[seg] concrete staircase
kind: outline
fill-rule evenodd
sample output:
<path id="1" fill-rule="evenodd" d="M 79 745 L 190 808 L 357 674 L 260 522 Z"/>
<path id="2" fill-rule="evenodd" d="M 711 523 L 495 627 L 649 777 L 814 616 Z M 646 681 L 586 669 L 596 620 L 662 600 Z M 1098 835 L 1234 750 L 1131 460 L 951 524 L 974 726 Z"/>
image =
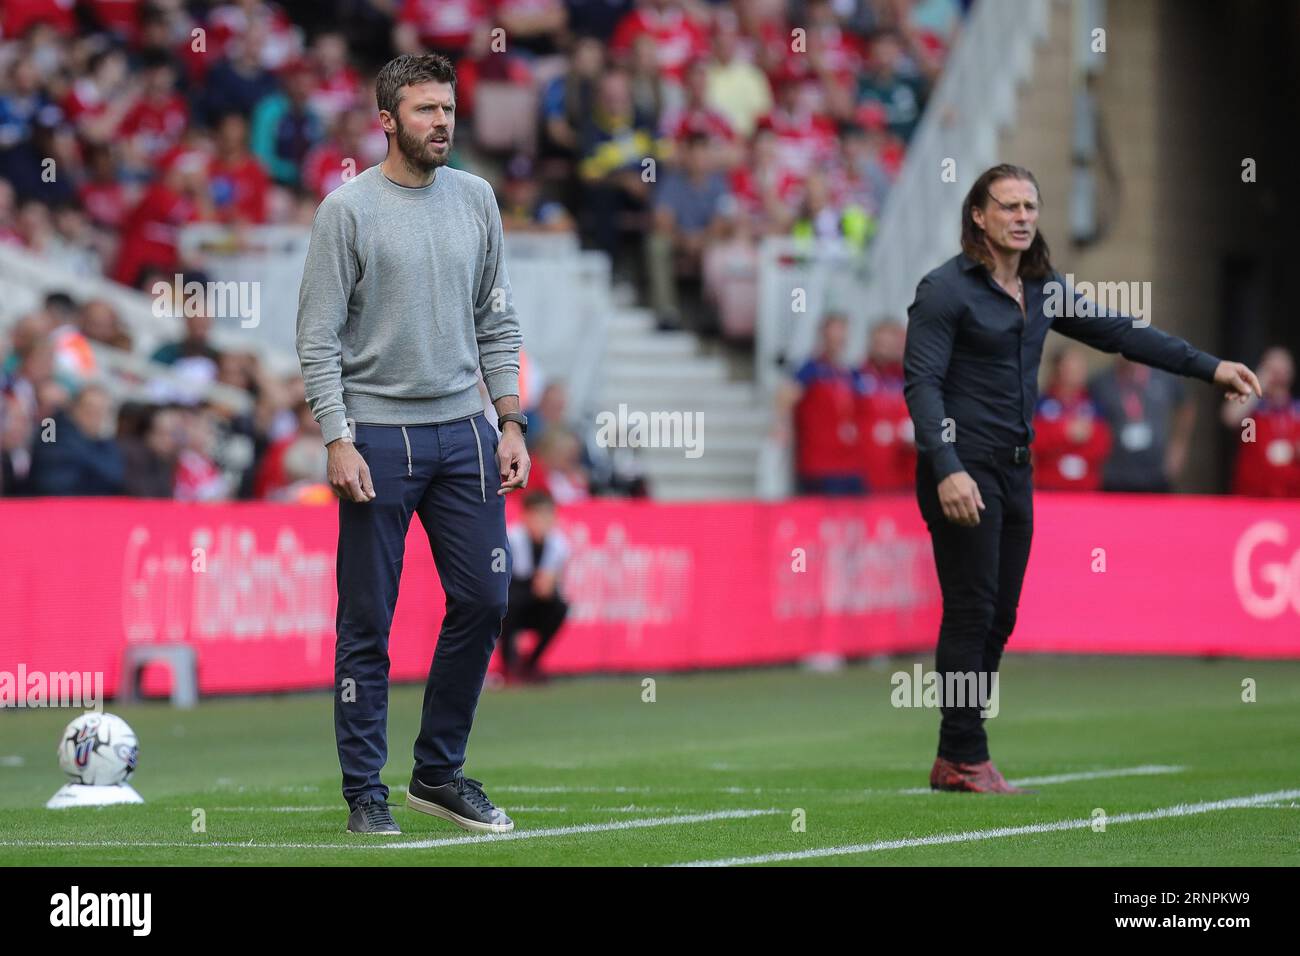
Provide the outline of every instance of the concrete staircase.
<path id="1" fill-rule="evenodd" d="M 618 414 L 620 404 L 626 405 L 628 413 L 666 411 L 701 415 L 701 455 L 688 459 L 685 449 L 644 447 L 637 450 L 654 498 L 667 501 L 745 499 L 755 497 L 758 452 L 771 414 L 761 401 L 755 384 L 736 377 L 737 365 L 721 354 L 707 354 L 691 332 L 657 330 L 651 311 L 625 305 L 616 309 L 609 322 L 601 379 L 593 390 L 598 399 L 592 411 Z"/>

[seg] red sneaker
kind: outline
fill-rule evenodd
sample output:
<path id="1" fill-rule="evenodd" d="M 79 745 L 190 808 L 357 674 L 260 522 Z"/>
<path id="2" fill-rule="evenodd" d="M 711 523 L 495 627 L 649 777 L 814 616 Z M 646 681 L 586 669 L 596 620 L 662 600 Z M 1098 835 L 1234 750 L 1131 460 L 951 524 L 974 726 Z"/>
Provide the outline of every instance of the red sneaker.
<path id="1" fill-rule="evenodd" d="M 1011 786 L 990 761 L 975 763 L 958 763 L 939 757 L 931 768 L 930 785 L 932 790 L 983 793 L 1018 794 L 1034 792 Z"/>

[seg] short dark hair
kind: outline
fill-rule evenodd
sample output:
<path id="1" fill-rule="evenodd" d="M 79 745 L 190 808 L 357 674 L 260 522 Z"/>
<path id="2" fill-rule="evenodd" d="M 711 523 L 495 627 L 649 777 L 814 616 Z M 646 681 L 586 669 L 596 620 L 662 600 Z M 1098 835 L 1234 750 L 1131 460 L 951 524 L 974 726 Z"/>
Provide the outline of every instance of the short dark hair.
<path id="1" fill-rule="evenodd" d="M 382 111 L 387 111 L 396 118 L 403 87 L 432 81 L 450 84 L 455 94 L 456 82 L 455 67 L 446 56 L 431 54 L 403 54 L 389 61 L 378 73 L 375 85 L 377 106 Z"/>
<path id="2" fill-rule="evenodd" d="M 531 511 L 543 508 L 552 508 L 556 505 L 551 494 L 545 490 L 541 489 L 534 489 L 526 493 L 523 499 L 522 504 L 524 510 Z"/>

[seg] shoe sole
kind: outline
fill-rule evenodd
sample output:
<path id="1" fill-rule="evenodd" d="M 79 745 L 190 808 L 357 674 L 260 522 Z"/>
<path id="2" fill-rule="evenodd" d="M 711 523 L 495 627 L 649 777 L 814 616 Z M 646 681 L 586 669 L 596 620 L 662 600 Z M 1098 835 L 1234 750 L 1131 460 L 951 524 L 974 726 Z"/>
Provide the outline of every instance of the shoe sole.
<path id="1" fill-rule="evenodd" d="M 408 792 L 406 798 L 406 806 L 410 809 L 449 821 L 468 831 L 475 832 L 501 833 L 513 831 L 514 827 L 513 820 L 508 824 L 496 824 L 484 823 L 466 818 L 438 804 L 416 797 Z"/>
<path id="2" fill-rule="evenodd" d="M 351 834 L 381 836 L 394 836 L 401 835 L 400 829 L 392 830 L 354 830 L 349 827 L 346 831 Z"/>

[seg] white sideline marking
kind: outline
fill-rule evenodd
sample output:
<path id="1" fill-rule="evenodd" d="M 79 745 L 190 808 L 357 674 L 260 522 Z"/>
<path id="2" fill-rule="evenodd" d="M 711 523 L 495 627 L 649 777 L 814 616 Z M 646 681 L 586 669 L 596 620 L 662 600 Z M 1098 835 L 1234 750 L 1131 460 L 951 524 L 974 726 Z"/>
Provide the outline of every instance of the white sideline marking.
<path id="1" fill-rule="evenodd" d="M 688 862 L 673 865 L 691 867 L 716 867 L 781 862 L 870 853 L 885 850 L 981 841 L 1005 837 L 1092 828 L 1093 821 L 1090 817 L 1045 823 L 934 835 L 926 837 L 899 839 L 781 853 Z M 1250 807 L 1300 797 L 1300 788 L 1194 804 L 1181 804 L 1154 810 L 1113 815 L 1106 818 L 1106 824 L 1138 822 L 1200 814 L 1221 810 Z"/>
<path id="2" fill-rule="evenodd" d="M 674 825 L 680 825 L 728 819 L 746 819 L 764 815 L 785 814 L 784 809 L 728 810 L 655 818 L 645 818 L 597 824 L 582 824 L 533 830 L 517 830 L 501 834 L 487 834 L 433 839 L 414 842 L 382 844 L 380 848 L 393 849 L 420 849 L 476 843 L 509 841 L 545 837 L 550 837 Z"/>
<path id="3" fill-rule="evenodd" d="M 570 812 L 595 813 L 676 813 L 689 812 L 689 808 L 648 806 L 630 804 L 622 806 L 605 806 L 572 808 L 567 806 L 509 806 L 508 813 L 535 812 L 565 813 Z M 258 806 L 231 806 L 208 808 L 209 812 L 232 813 L 259 812 L 287 813 L 298 812 L 340 812 L 341 806 L 337 804 L 313 806 L 299 805 L 262 807 Z"/>
<path id="4" fill-rule="evenodd" d="M 1141 765 L 1136 767 L 1052 775 L 1046 776 L 1021 778 L 1011 781 L 1014 785 L 1040 785 L 1119 777 L 1174 774 L 1183 772 L 1186 768 L 1181 766 L 1153 765 Z"/>
<path id="5" fill-rule="evenodd" d="M 1182 773 L 1187 768 L 1180 766 L 1150 765 L 1084 772 L 1066 773 L 1046 776 L 1019 778 L 1009 781 L 1012 785 L 1021 786 L 1047 785 L 1097 779 Z M 902 794 L 928 794 L 937 792 L 928 787 L 922 788 L 904 788 L 896 792 Z"/>
<path id="6" fill-rule="evenodd" d="M 262 807 L 256 806 L 205 808 L 212 812 L 240 813 L 249 812 L 272 812 L 276 813 L 305 812 L 339 811 L 342 806 L 338 804 L 310 806 L 300 805 Z"/>
<path id="7" fill-rule="evenodd" d="M 537 829 L 517 830 L 502 834 L 485 834 L 404 842 L 362 842 L 363 836 L 357 842 L 328 844 L 294 843 L 216 842 L 80 841 L 8 840 L 0 842 L 0 846 L 17 847 L 69 847 L 86 848 L 111 847 L 188 848 L 215 848 L 369 850 L 425 849 L 474 843 L 488 843 L 679 825 L 734 819 L 745 819 L 764 815 L 785 814 L 784 808 L 725 810 L 667 817 L 647 818 Z"/>

